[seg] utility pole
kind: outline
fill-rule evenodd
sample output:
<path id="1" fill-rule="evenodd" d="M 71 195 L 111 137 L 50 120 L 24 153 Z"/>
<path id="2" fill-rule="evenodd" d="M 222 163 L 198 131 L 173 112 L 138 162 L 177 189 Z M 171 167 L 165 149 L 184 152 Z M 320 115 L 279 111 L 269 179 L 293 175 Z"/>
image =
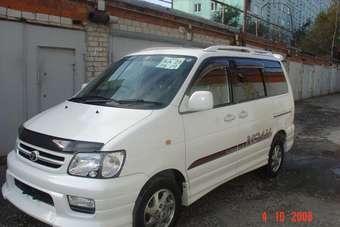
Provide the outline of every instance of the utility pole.
<path id="1" fill-rule="evenodd" d="M 246 46 L 247 33 L 248 21 L 248 13 L 250 4 L 250 0 L 244 0 L 244 16 L 243 20 L 242 37 L 242 45 Z"/>
<path id="2" fill-rule="evenodd" d="M 243 28 L 243 33 L 246 34 L 248 25 L 248 13 L 250 6 L 250 0 L 244 0 L 244 13 Z"/>
<path id="3" fill-rule="evenodd" d="M 331 62 L 332 62 L 334 58 L 334 54 L 335 42 L 337 34 L 338 26 L 338 22 L 339 6 L 339 0 L 337 0 L 336 3 L 336 12 L 335 25 L 333 37 L 332 42 L 331 50 L 331 54 L 330 58 Z"/>

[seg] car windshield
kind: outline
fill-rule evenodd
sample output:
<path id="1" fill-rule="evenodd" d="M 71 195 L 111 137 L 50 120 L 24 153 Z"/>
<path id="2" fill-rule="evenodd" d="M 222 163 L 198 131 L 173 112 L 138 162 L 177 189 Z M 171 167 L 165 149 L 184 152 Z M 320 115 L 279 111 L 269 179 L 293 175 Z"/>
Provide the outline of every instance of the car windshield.
<path id="1" fill-rule="evenodd" d="M 171 55 L 139 55 L 126 57 L 114 64 L 99 76 L 88 84 L 78 95 L 70 99 L 70 101 L 99 105 L 127 108 L 148 109 L 152 109 L 161 108 L 167 106 L 172 100 L 189 73 L 196 60 L 194 57 Z"/>

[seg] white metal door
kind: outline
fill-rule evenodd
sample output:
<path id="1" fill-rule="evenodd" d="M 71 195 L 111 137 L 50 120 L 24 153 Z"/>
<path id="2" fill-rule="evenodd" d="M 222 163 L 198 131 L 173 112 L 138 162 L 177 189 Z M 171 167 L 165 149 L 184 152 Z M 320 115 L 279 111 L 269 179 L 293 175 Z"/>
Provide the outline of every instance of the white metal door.
<path id="1" fill-rule="evenodd" d="M 6 154 L 14 147 L 17 134 L 17 129 L 25 118 L 24 109 L 25 98 L 24 93 L 25 85 L 23 79 L 25 72 L 23 65 L 24 59 L 24 51 L 22 39 L 23 33 L 23 24 L 0 20 L 0 107 L 0 156 Z"/>
<path id="2" fill-rule="evenodd" d="M 1 109 L 0 116 L 1 135 L 0 140 L 0 155 L 5 155 L 13 148 L 17 134 L 17 130 L 21 123 L 37 114 L 42 110 L 69 97 L 74 86 L 76 91 L 80 89 L 81 85 L 85 80 L 85 64 L 84 60 L 85 46 L 85 32 L 80 30 L 68 29 L 53 27 L 36 25 L 13 21 L 0 20 L 0 104 L 3 108 Z M 52 71 L 53 78 L 48 78 L 45 84 L 38 84 L 37 79 L 42 71 L 40 66 L 47 67 L 48 71 Z M 72 62 L 76 64 L 75 78 L 73 82 L 73 75 L 70 71 L 71 68 L 64 62 Z M 41 94 L 46 94 L 47 98 L 41 101 Z M 62 97 L 54 97 L 53 94 L 62 95 Z M 46 102 L 49 100 L 53 101 L 50 105 Z M 55 81 L 58 77 L 62 81 Z M 51 91 L 46 89 L 52 87 Z"/>
<path id="3" fill-rule="evenodd" d="M 75 68 L 75 52 L 73 49 L 51 48 L 39 47 L 39 63 L 38 82 L 40 86 L 40 92 L 39 96 L 40 106 L 40 111 L 46 110 L 46 109 L 59 103 L 70 97 L 74 94 L 75 86 L 75 80 L 74 76 Z"/>

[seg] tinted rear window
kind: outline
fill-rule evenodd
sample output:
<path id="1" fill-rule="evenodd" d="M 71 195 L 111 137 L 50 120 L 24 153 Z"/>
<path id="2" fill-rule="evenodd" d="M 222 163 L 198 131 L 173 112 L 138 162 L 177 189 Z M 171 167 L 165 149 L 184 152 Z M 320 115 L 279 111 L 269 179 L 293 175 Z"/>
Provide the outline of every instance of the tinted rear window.
<path id="1" fill-rule="evenodd" d="M 237 68 L 231 71 L 235 75 L 236 71 L 243 73 L 247 70 L 251 70 L 253 75 L 254 75 L 251 80 L 252 85 L 247 82 L 248 84 L 243 90 L 246 92 L 243 94 L 249 94 L 247 96 L 243 95 L 243 97 L 237 97 L 238 93 L 234 94 L 236 101 L 238 98 L 244 101 L 252 98 L 254 99 L 258 98 L 263 97 L 261 82 L 259 76 L 255 76 L 256 72 L 254 68 L 258 68 L 262 74 L 263 78 L 266 88 L 267 96 L 274 96 L 288 93 L 288 86 L 280 61 L 265 60 L 248 58 L 230 58 L 231 68 Z M 234 80 L 238 78 L 234 76 Z M 247 76 L 246 79 L 251 77 Z M 238 68 L 243 68 L 241 69 L 237 69 Z M 235 83 L 235 81 L 232 82 Z"/>
<path id="2" fill-rule="evenodd" d="M 263 70 L 265 83 L 266 83 L 267 94 L 268 96 L 272 96 L 284 94 L 288 93 L 288 87 L 286 79 L 284 75 L 284 73 L 280 63 L 276 63 L 278 64 L 267 64 Z"/>

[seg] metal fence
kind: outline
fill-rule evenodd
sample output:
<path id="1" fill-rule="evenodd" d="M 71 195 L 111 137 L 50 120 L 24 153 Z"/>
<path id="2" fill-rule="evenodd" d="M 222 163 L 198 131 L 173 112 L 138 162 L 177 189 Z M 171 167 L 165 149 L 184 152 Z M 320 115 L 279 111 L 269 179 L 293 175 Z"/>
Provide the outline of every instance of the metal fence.
<path id="1" fill-rule="evenodd" d="M 220 0 L 213 0 L 209 1 L 205 1 L 211 3 L 211 9 L 209 9 L 210 14 L 208 17 L 212 21 L 226 25 L 232 30 L 246 35 L 264 39 L 273 43 L 278 43 L 285 44 L 287 48 L 291 49 L 294 52 L 313 55 L 312 53 L 302 50 L 294 23 L 292 13 L 292 9 L 288 7 L 289 8 L 286 19 L 288 22 L 285 27 L 271 21 L 267 20 L 262 17 L 263 6 L 261 9 L 261 14 L 257 15 L 249 10 L 245 13 L 244 9 L 239 8 L 223 2 Z M 308 41 L 316 50 L 320 50 L 319 52 L 329 56 L 331 55 L 331 48 L 320 47 L 320 45 L 314 40 L 312 40 L 307 37 L 303 37 L 303 39 Z M 152 0 L 153 3 L 157 3 L 166 7 L 173 7 L 173 3 L 172 0 Z M 271 2 L 265 5 L 275 4 Z M 199 16 L 196 12 L 192 14 Z M 199 3 L 195 4 L 203 4 L 203 2 Z M 200 5 L 200 10 L 203 10 Z M 204 18 L 207 18 L 206 14 Z"/>
<path id="2" fill-rule="evenodd" d="M 279 42 L 284 43 L 289 46 L 293 46 L 294 42 L 294 35 L 292 29 L 287 28 L 283 26 L 273 23 L 261 17 L 256 15 L 249 11 L 245 14 L 244 10 L 238 8 L 217 0 L 212 0 L 212 2 L 216 4 L 216 9 L 212 16 L 212 20 L 219 23 L 238 28 L 240 31 L 274 42 Z"/>
<path id="3" fill-rule="evenodd" d="M 316 55 L 306 50 L 302 47 L 301 41 L 299 38 L 297 28 L 294 27 L 294 22 L 292 13 L 292 9 L 289 8 L 288 15 L 288 22 L 286 27 L 267 20 L 255 14 L 249 10 L 248 10 L 246 14 L 244 10 L 217 0 L 211 0 L 215 5 L 216 10 L 213 14 L 211 19 L 215 21 L 238 29 L 240 33 L 242 33 L 267 40 L 276 43 L 283 43 L 291 50 L 296 53 L 301 53 L 314 56 Z M 322 55 L 330 60 L 336 63 L 340 63 L 340 60 L 338 56 L 331 57 L 331 47 L 321 47 L 317 41 L 309 38 L 308 36 L 304 36 L 303 40 L 313 47 L 314 52 L 323 53 Z M 261 10 L 261 16 L 262 14 L 262 8 Z"/>
<path id="4" fill-rule="evenodd" d="M 276 42 L 282 42 L 290 46 L 292 45 L 293 35 L 292 31 L 284 27 L 271 22 L 264 19 L 250 12 L 247 13 L 246 17 L 245 19 L 244 10 L 234 6 L 225 3 L 218 0 L 211 0 L 211 15 L 210 19 L 218 23 L 221 23 L 227 25 L 235 30 L 244 31 L 249 34 Z M 151 2 L 160 4 L 161 5 L 169 7 L 172 7 L 172 0 L 152 0 Z M 244 29 L 244 25 L 246 25 L 246 29 Z M 246 23 L 243 21 L 246 20 Z"/>

